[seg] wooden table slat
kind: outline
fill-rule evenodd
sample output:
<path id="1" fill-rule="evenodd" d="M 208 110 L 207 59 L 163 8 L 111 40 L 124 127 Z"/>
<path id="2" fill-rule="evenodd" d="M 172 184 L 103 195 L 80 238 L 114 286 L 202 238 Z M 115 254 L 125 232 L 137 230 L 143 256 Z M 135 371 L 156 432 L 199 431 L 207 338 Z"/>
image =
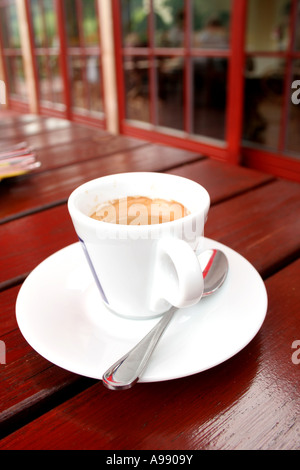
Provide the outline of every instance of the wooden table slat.
<path id="1" fill-rule="evenodd" d="M 284 182 L 275 182 L 251 192 L 217 205 L 211 209 L 206 231 L 208 236 L 222 242 L 226 241 L 231 248 L 236 249 L 250 260 L 262 274 L 272 271 L 274 262 L 271 249 L 274 245 L 281 253 L 276 254 L 276 260 L 297 253 L 300 241 L 292 238 L 288 244 L 289 234 L 299 228 L 299 219 L 290 216 L 291 212 L 287 209 L 295 207 L 296 211 L 299 203 L 299 186 L 288 184 Z M 20 242 L 15 244 L 15 251 L 9 254 L 5 244 L 1 262 L 4 267 L 6 279 L 12 276 L 31 271 L 41 261 L 51 254 L 69 244 L 77 241 L 66 207 L 62 206 L 3 225 L 5 233 L 5 240 L 9 241 L 16 233 L 22 233 L 24 238 L 28 240 L 27 246 Z M 285 207 L 286 199 L 290 200 L 285 212 L 281 211 L 282 231 L 274 230 L 268 219 L 268 210 L 269 206 L 268 199 L 273 193 L 273 188 L 277 188 L 282 200 L 277 200 L 278 207 Z M 249 250 L 248 237 L 242 236 L 241 233 L 246 234 L 250 232 L 254 234 L 259 231 L 264 234 L 258 245 L 258 251 Z M 243 212 L 240 208 L 247 207 L 252 198 L 258 201 L 265 200 L 265 206 L 259 203 L 256 207 L 256 214 L 248 218 L 242 216 Z M 9 291 L 4 291 L 0 296 L 4 304 Z M 229 214 L 220 224 L 220 213 Z M 8 308 L 14 311 L 14 303 L 13 298 Z M 261 257 L 261 253 L 270 253 L 270 255 Z M 20 334 L 20 346 L 24 342 Z M 262 221 L 265 221 L 265 226 L 261 229 Z M 12 288 L 11 290 L 16 296 L 16 292 Z M 23 379 L 19 371 L 19 379 Z M 229 231 L 226 226 L 232 227 Z M 294 188 L 294 194 L 290 189 Z"/>
<path id="2" fill-rule="evenodd" d="M 149 145 L 147 142 L 137 139 L 122 136 L 100 135 L 94 135 L 91 137 L 78 140 L 61 145 L 49 147 L 36 152 L 36 157 L 39 162 L 40 160 L 41 166 L 31 174 L 33 175 L 47 171 L 52 170 L 84 161 L 111 155 L 122 152 L 123 153 L 132 149 Z"/>
<path id="3" fill-rule="evenodd" d="M 207 221 L 205 233 L 208 238 L 213 238 L 233 248 L 251 262 L 264 278 L 286 263 L 296 259 L 300 254 L 300 218 L 296 216 L 300 211 L 300 184 L 281 181 L 276 181 L 270 184 L 223 203 L 212 208 Z"/>
<path id="4" fill-rule="evenodd" d="M 24 140 L 35 149 L 42 166 L 33 173 L 0 182 L 0 189 L 0 312 L 0 347 L 5 346 L 6 363 L 0 363 L 0 449 L 73 449 L 144 450 L 251 449 L 300 449 L 299 399 L 300 329 L 300 290 L 300 185 L 246 168 L 225 164 L 195 153 L 124 136 L 114 136 L 103 130 L 89 127 L 56 118 L 28 115 L 0 111 L 0 148 Z M 22 281 L 45 258 L 77 240 L 66 206 L 67 198 L 73 189 L 84 182 L 100 176 L 128 171 L 163 171 L 192 179 L 206 187 L 211 197 L 211 207 L 205 229 L 205 236 L 216 240 L 232 248 L 249 260 L 265 280 L 269 301 L 267 317 L 258 334 L 243 350 L 223 364 L 199 374 L 173 381 L 136 385 L 133 389 L 121 392 L 111 392 L 96 381 L 79 376 L 52 364 L 35 352 L 20 333 L 15 316 L 15 303 Z"/>
<path id="5" fill-rule="evenodd" d="M 300 424 L 298 418 L 300 410 L 299 393 L 299 377 L 297 365 L 292 362 L 292 342 L 297 336 L 300 325 L 299 311 L 300 301 L 295 295 L 300 279 L 300 261 L 297 261 L 267 280 L 266 284 L 270 300 L 269 311 L 265 322 L 260 331 L 247 347 L 234 357 L 219 366 L 191 377 L 161 383 L 141 384 L 125 392 L 111 392 L 98 383 L 40 417 L 1 441 L 0 449 L 92 449 L 135 450 L 217 449 L 232 450 L 243 449 L 299 449 Z M 288 316 L 282 314 L 283 305 Z M 163 434 L 162 429 L 169 429 Z M 284 380 L 288 375 L 289 381 Z"/>
<path id="6" fill-rule="evenodd" d="M 300 238 L 292 235 L 300 231 L 300 219 L 294 216 L 300 210 L 300 185 L 276 181 L 247 193 L 211 207 L 205 229 L 205 236 L 216 240 L 236 250 L 248 259 L 259 271 L 264 276 L 274 271 L 275 267 L 286 259 L 292 260 L 298 255 L 300 247 Z M 76 236 L 65 204 L 58 207 L 6 223 L 1 227 L 2 249 L 0 259 L 3 269 L 0 275 L 0 284 L 8 280 L 28 273 L 46 257 L 67 245 L 77 241 Z M 278 212 L 278 218 L 273 218 L 273 210 Z M 13 251 L 9 249 L 12 239 L 14 247 Z M 275 202 L 273 195 L 275 191 L 278 195 Z"/>
<path id="7" fill-rule="evenodd" d="M 92 381 L 55 366 L 34 351 L 24 339 L 18 327 L 15 315 L 15 304 L 20 286 L 16 286 L 0 293 L 0 303 L 1 319 L 0 340 L 4 342 L 6 350 L 6 364 L 0 365 L 0 388 L 1 392 L 0 415 L 0 438 L 13 429 L 19 427 L 21 422 L 28 420 L 28 412 L 37 414 L 54 398 L 62 395 L 65 399 L 67 395 L 72 396 L 74 391 L 88 386 Z"/>
<path id="8" fill-rule="evenodd" d="M 52 118 L 45 118 L 27 122 L 19 123 L 18 126 L 12 126 L 9 128 L 6 127 L 2 128 L 0 126 L 0 137 L 1 141 L 5 146 L 5 141 L 9 139 L 17 139 L 21 141 L 26 140 L 27 137 L 48 132 L 58 131 L 62 129 L 72 129 L 72 124 L 68 120 Z"/>
<path id="9" fill-rule="evenodd" d="M 172 169 L 167 172 L 169 173 L 184 177 L 195 181 L 205 187 L 211 196 L 211 203 L 215 204 L 238 195 L 262 185 L 263 185 L 275 180 L 274 176 L 237 166 L 229 165 L 215 161 L 211 159 L 206 159 L 200 162 L 199 161 L 184 165 L 178 168 Z"/>
<path id="10" fill-rule="evenodd" d="M 9 219 L 23 213 L 27 213 L 45 206 L 53 205 L 66 201 L 70 193 L 79 185 L 90 179 L 114 173 L 133 171 L 166 171 L 195 180 L 205 187 L 211 196 L 211 203 L 215 203 L 274 180 L 271 176 L 248 170 L 242 168 L 214 162 L 208 159 L 204 159 L 191 152 L 175 149 L 153 144 L 139 146 L 135 141 L 125 140 L 125 151 L 106 156 L 104 147 L 98 158 L 71 164 L 71 157 L 65 157 L 70 162 L 68 166 L 40 174 L 33 174 L 13 180 L 4 180 L 0 186 L 0 197 L 5 196 L 7 203 L 0 208 L 0 221 Z M 97 146 L 91 148 L 90 144 L 85 143 L 82 150 L 87 149 L 86 155 L 95 155 L 99 151 Z M 178 168 L 170 170 L 172 166 Z M 50 152 L 49 157 L 54 155 Z M 197 157 L 198 161 L 194 161 Z"/>
<path id="11" fill-rule="evenodd" d="M 135 171 L 164 171 L 173 166 L 181 165 L 201 157 L 194 153 L 178 149 L 174 149 L 161 145 L 153 144 L 127 150 L 99 158 L 95 158 L 37 174 L 27 175 L 14 179 L 3 180 L 0 184 L 0 198 L 5 198 L 5 203 L 0 206 L 0 222 L 6 221 L 11 218 L 57 204 L 65 202 L 72 191 L 81 184 L 91 179 L 115 173 Z"/>
<path id="12" fill-rule="evenodd" d="M 20 114 L 14 115 L 12 114 L 6 115 L 4 119 L 1 115 L 1 110 L 0 112 L 0 131 L 2 132 L 4 128 L 8 129 L 12 129 L 11 128 L 15 129 L 19 126 L 22 126 L 31 122 L 38 122 L 45 121 L 46 118 L 43 116 L 39 116 L 32 114 L 24 114 L 18 115 Z"/>
<path id="13" fill-rule="evenodd" d="M 62 145 L 70 142 L 75 140 L 92 138 L 95 133 L 93 129 L 77 125 L 79 126 L 63 127 L 54 131 L 49 130 L 47 131 L 34 134 L 24 135 L 21 132 L 13 137 L 3 138 L 2 136 L 1 141 L 2 145 L 6 148 L 12 145 L 17 144 L 25 140 L 28 146 L 32 147 L 36 150 L 38 150 L 52 146 Z M 107 135 L 106 131 L 102 131 L 103 135 Z M 99 133 L 102 132 L 98 130 L 95 132 Z"/>

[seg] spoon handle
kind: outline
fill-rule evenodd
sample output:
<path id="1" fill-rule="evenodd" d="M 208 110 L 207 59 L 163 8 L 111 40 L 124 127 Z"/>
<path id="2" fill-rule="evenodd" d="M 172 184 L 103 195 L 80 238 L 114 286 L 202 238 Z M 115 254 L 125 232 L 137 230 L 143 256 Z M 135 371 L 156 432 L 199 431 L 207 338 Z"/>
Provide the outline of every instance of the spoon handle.
<path id="1" fill-rule="evenodd" d="M 177 309 L 176 307 L 172 307 L 169 311 L 164 314 L 162 318 L 138 344 L 108 369 L 104 374 L 102 378 L 104 385 L 111 390 L 118 390 L 131 388 L 138 380 L 149 360 L 158 342 Z"/>

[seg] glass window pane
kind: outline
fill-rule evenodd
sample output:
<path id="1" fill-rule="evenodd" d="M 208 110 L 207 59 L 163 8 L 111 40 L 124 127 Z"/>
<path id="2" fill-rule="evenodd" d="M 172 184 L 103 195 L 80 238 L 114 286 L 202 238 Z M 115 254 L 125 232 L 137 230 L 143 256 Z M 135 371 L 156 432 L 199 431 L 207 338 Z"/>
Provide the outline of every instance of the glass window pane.
<path id="1" fill-rule="evenodd" d="M 290 24 L 290 16 L 291 0 L 249 0 L 248 5 L 248 17 L 246 36 L 246 49 L 249 51 L 266 51 L 264 52 L 286 50 L 289 44 L 290 32 L 289 28 Z"/>
<path id="2" fill-rule="evenodd" d="M 3 48 L 20 48 L 21 46 L 18 21 L 16 5 L 12 3 L 11 4 L 5 5 L 0 7 L 0 24 L 1 36 L 3 43 Z"/>
<path id="3" fill-rule="evenodd" d="M 17 92 L 17 90 L 15 82 L 15 70 L 14 57 L 6 56 L 5 61 L 6 65 L 6 69 L 9 89 L 10 94 L 16 94 Z"/>
<path id="4" fill-rule="evenodd" d="M 77 108 L 86 109 L 86 92 L 84 82 L 84 75 L 85 63 L 83 58 L 79 56 L 70 57 L 70 73 L 72 96 L 72 107 Z"/>
<path id="5" fill-rule="evenodd" d="M 8 83 L 8 87 L 9 93 L 19 99 L 24 100 L 24 101 L 28 99 L 27 85 L 25 80 L 23 60 L 22 56 L 7 56 L 5 59 Z"/>
<path id="6" fill-rule="evenodd" d="M 59 104 L 64 104 L 64 95 L 63 82 L 62 77 L 60 71 L 60 66 L 59 57 L 52 54 L 49 58 L 49 63 L 51 71 L 52 82 L 53 102 Z"/>
<path id="7" fill-rule="evenodd" d="M 89 110 L 96 112 L 103 112 L 102 91 L 101 83 L 100 66 L 99 56 L 87 56 L 86 68 L 87 66 L 86 74 L 88 86 L 89 100 Z"/>
<path id="8" fill-rule="evenodd" d="M 280 131 L 282 109 L 284 88 L 285 65 L 285 60 L 279 58 L 259 57 L 253 57 L 248 60 L 246 73 L 245 88 L 244 117 L 244 139 L 253 143 L 260 144 L 270 149 L 277 150 Z"/>
<path id="9" fill-rule="evenodd" d="M 43 9 L 45 24 L 47 39 L 47 46 L 50 47 L 58 47 L 59 45 L 59 40 L 57 31 L 57 27 L 56 16 L 54 7 L 53 0 L 43 0 Z"/>
<path id="10" fill-rule="evenodd" d="M 297 17 L 296 21 L 295 38 L 295 43 L 294 45 L 296 50 L 299 51 L 300 51 L 300 3 L 298 0 Z"/>
<path id="11" fill-rule="evenodd" d="M 0 26 L 2 43 L 4 48 L 8 48 L 9 46 L 9 40 L 8 23 L 6 18 L 6 14 L 7 10 L 5 7 L 0 7 Z"/>
<path id="12" fill-rule="evenodd" d="M 10 4 L 4 6 L 0 8 L 0 22 L 1 36 L 3 43 L 3 48 L 20 48 L 21 46 L 18 21 L 16 6 L 15 4 Z"/>
<path id="13" fill-rule="evenodd" d="M 25 98 L 27 95 L 27 85 L 25 79 L 23 63 L 23 59 L 22 56 L 16 56 L 14 59 L 15 67 L 14 65 L 15 81 L 15 93 L 21 98 Z"/>
<path id="14" fill-rule="evenodd" d="M 192 45 L 197 48 L 212 49 L 227 49 L 229 46 L 229 34 L 231 14 L 231 0 L 193 0 L 193 22 Z"/>
<path id="15" fill-rule="evenodd" d="M 59 41 L 57 31 L 56 17 L 53 2 L 53 0 L 30 0 L 31 16 L 33 28 L 34 42 L 36 47 L 59 47 Z"/>
<path id="16" fill-rule="evenodd" d="M 15 4 L 11 4 L 7 6 L 7 16 L 6 18 L 9 24 L 9 39 L 10 47 L 15 48 L 20 48 L 21 44 L 19 32 L 19 28 L 17 12 Z"/>
<path id="17" fill-rule="evenodd" d="M 49 69 L 48 58 L 45 56 L 37 56 L 36 59 L 37 62 L 38 80 L 40 98 L 42 101 L 46 101 L 51 102 L 52 100 L 52 93 L 51 80 L 49 76 Z"/>
<path id="18" fill-rule="evenodd" d="M 287 136 L 286 147 L 286 151 L 291 152 L 297 153 L 296 157 L 300 158 L 300 131 L 299 133 L 300 125 L 300 60 L 296 60 L 293 65 L 293 74 L 292 81 L 293 85 L 292 92 L 292 98 L 290 103 L 290 107 L 288 121 Z"/>
<path id="19" fill-rule="evenodd" d="M 124 46 L 133 47 L 148 47 L 148 24 L 149 2 L 145 2 L 144 0 L 120 0 L 120 7 L 122 20 L 123 42 Z"/>
<path id="20" fill-rule="evenodd" d="M 149 87 L 149 62 L 147 57 L 139 57 L 135 56 L 125 58 L 124 66 L 125 78 L 125 93 L 126 119 L 137 120 L 146 122 L 150 122 Z"/>
<path id="21" fill-rule="evenodd" d="M 155 30 L 155 45 L 158 47 L 184 47 L 184 27 L 185 21 L 184 0 L 178 0 L 174 2 L 163 2 L 160 0 L 154 0 Z"/>
<path id="22" fill-rule="evenodd" d="M 83 16 L 83 28 L 84 42 L 86 46 L 100 45 L 99 44 L 98 22 L 98 18 L 96 8 L 95 0 L 82 0 Z"/>
<path id="23" fill-rule="evenodd" d="M 193 61 L 193 121 L 194 133 L 212 138 L 221 139 L 225 139 L 225 124 L 227 93 L 227 70 L 228 66 L 227 59 L 219 58 L 195 58 Z"/>
<path id="24" fill-rule="evenodd" d="M 33 29 L 34 43 L 36 47 L 46 47 L 46 38 L 45 31 L 43 23 L 42 11 L 40 7 L 41 7 L 41 3 L 37 0 L 31 0 L 30 2 L 31 10 L 31 14 Z"/>
<path id="25" fill-rule="evenodd" d="M 99 113 L 103 112 L 102 89 L 100 70 L 100 62 L 98 56 L 89 56 L 85 57 L 79 56 L 73 56 L 69 58 L 72 99 L 72 107 L 81 112 L 93 111 L 94 112 Z"/>
<path id="26" fill-rule="evenodd" d="M 76 10 L 76 4 L 74 4 L 74 0 L 64 0 L 65 18 L 67 18 L 66 26 L 66 30 L 67 40 L 69 46 L 75 46 L 73 47 L 79 46 L 80 43 L 79 28 Z"/>
<path id="27" fill-rule="evenodd" d="M 184 110 L 183 103 L 184 65 L 183 58 L 171 57 L 156 57 L 157 69 L 157 80 L 158 102 L 158 125 L 180 130 L 184 130 Z"/>

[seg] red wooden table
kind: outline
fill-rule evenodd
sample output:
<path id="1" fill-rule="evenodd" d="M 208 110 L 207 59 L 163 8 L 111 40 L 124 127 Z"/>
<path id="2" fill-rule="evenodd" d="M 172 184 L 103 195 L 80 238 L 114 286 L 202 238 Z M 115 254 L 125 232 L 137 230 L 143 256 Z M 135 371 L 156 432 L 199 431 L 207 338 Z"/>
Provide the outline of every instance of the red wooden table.
<path id="1" fill-rule="evenodd" d="M 170 148 L 122 136 L 113 136 L 103 131 L 88 128 L 62 120 L 32 116 L 4 118 L 0 123 L 0 142 L 5 146 L 25 140 L 35 148 L 42 166 L 33 173 L 12 179 L 3 180 L 0 184 L 1 261 L 0 286 L 2 364 L 0 368 L 1 397 L 0 406 L 0 449 L 60 449 L 155 450 L 246 449 L 300 449 L 299 396 L 300 344 L 300 296 L 299 291 L 300 269 L 299 253 L 300 243 L 300 185 L 241 167 L 229 166 L 187 151 Z M 261 329 L 248 345 L 232 358 L 204 372 L 170 381 L 138 384 L 130 390 L 118 392 L 106 390 L 100 381 L 80 376 L 54 365 L 34 351 L 23 338 L 16 321 L 15 302 L 22 283 L 30 272 L 45 258 L 77 240 L 66 206 L 67 199 L 72 190 L 83 182 L 99 176 L 126 171 L 160 171 L 184 176 L 203 184 L 211 195 L 211 205 L 205 235 L 226 245 L 239 253 L 252 263 L 264 280 L 268 295 L 268 312 Z"/>

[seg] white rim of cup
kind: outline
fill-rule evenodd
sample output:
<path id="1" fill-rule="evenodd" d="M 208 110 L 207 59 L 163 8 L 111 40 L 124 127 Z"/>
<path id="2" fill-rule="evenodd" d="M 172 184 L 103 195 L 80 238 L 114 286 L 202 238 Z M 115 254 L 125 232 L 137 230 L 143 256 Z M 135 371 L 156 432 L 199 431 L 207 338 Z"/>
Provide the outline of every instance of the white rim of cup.
<path id="1" fill-rule="evenodd" d="M 204 213 L 209 210 L 210 204 L 210 196 L 206 189 L 198 183 L 194 181 L 184 177 L 166 173 L 150 172 L 130 172 L 126 173 L 123 173 L 108 175 L 91 180 L 77 187 L 70 195 L 68 199 L 68 208 L 70 215 L 82 223 L 93 228 L 100 228 L 99 223 L 107 230 L 109 225 L 110 230 L 116 233 L 137 232 L 141 233 L 144 232 L 155 231 L 163 225 L 167 231 L 170 226 L 180 225 L 187 223 L 198 214 Z M 189 184 L 194 185 L 202 194 L 203 200 L 200 201 L 201 205 L 198 210 L 194 211 L 182 218 L 160 224 L 142 225 L 127 225 L 111 223 L 97 220 L 90 217 L 90 215 L 84 214 L 76 205 L 76 199 L 85 191 L 94 189 L 99 182 L 120 177 L 120 178 L 132 176 L 137 178 L 142 175 L 147 175 L 161 178 L 180 179 L 185 181 Z M 177 202 L 182 203 L 178 199 Z"/>

